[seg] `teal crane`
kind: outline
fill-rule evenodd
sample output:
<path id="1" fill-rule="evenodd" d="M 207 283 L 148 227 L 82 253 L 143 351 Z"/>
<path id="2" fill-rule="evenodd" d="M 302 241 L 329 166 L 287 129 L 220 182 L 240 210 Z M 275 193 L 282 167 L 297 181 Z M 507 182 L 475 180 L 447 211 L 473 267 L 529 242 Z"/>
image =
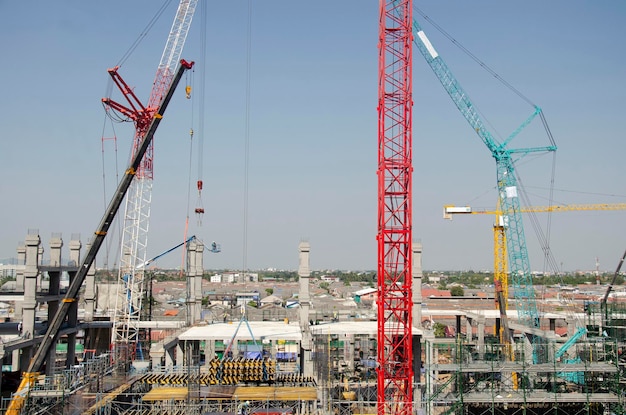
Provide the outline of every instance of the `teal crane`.
<path id="1" fill-rule="evenodd" d="M 458 109 L 489 150 L 496 162 L 498 199 L 502 220 L 505 227 L 509 269 L 509 281 L 512 286 L 520 323 L 532 328 L 538 328 L 540 324 L 524 232 L 518 190 L 518 185 L 514 164 L 516 160 L 532 153 L 556 151 L 556 146 L 550 134 L 550 146 L 517 149 L 508 147 L 512 140 L 539 115 L 545 125 L 543 114 L 539 107 L 534 106 L 534 112 L 500 144 L 486 128 L 471 100 L 430 42 L 418 22 L 414 20 L 413 25 L 414 43 L 427 62 Z"/>

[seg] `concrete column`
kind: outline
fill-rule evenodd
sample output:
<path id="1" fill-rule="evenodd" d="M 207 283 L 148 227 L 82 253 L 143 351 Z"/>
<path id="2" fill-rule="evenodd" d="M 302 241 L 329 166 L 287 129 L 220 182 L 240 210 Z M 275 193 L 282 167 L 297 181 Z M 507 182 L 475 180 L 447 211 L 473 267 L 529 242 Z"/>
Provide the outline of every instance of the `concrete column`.
<path id="1" fill-rule="evenodd" d="M 24 271 L 23 267 L 25 263 L 26 253 L 26 245 L 20 244 L 17 249 L 17 258 L 16 283 L 16 292 L 24 292 Z M 22 311 L 23 305 L 21 301 L 16 301 L 15 306 L 14 313 L 14 317 L 16 321 L 21 320 L 22 316 Z"/>
<path id="2" fill-rule="evenodd" d="M 302 335 L 300 353 L 303 355 L 301 361 L 303 362 L 301 371 L 305 376 L 313 376 L 312 347 L 312 337 L 309 325 L 309 317 L 311 302 L 309 287 L 310 277 L 310 243 L 303 241 L 299 245 L 299 265 L 298 269 L 299 281 L 299 300 L 300 304 L 299 319 L 300 328 Z"/>
<path id="3" fill-rule="evenodd" d="M 556 319 L 554 318 L 549 318 L 549 330 L 554 331 L 555 331 L 556 327 Z"/>
<path id="4" fill-rule="evenodd" d="M 36 300 L 37 278 L 39 271 L 38 267 L 39 263 L 39 250 L 41 241 L 39 235 L 34 233 L 27 235 L 25 242 L 26 250 L 25 257 L 24 280 L 23 322 L 23 334 L 25 338 L 32 338 L 34 335 L 36 305 L 37 306 Z M 23 369 L 27 367 L 33 354 L 32 346 L 21 350 L 22 354 L 20 358 L 20 367 Z"/>
<path id="5" fill-rule="evenodd" d="M 423 273 L 422 268 L 422 244 L 415 241 L 412 245 L 413 262 L 412 269 L 412 291 L 413 303 L 412 310 L 414 326 L 421 327 L 422 319 L 422 295 L 421 290 Z"/>
<path id="6" fill-rule="evenodd" d="M 165 352 L 165 366 L 166 368 L 170 368 L 174 366 L 175 362 L 175 357 L 174 359 L 175 352 L 175 348 L 170 348 L 172 349 L 166 349 Z"/>
<path id="7" fill-rule="evenodd" d="M 192 239 L 187 246 L 187 264 L 188 272 L 187 279 L 186 308 L 187 315 L 186 317 L 188 326 L 194 325 L 195 319 L 195 289 L 196 279 L 195 281 L 196 265 L 196 252 L 197 239 Z"/>
<path id="8" fill-rule="evenodd" d="M 344 344 L 344 359 L 347 364 L 347 369 L 352 372 L 354 368 L 354 355 L 355 351 L 354 350 L 354 334 L 346 334 Z"/>
<path id="9" fill-rule="evenodd" d="M 485 316 L 481 315 L 477 318 L 478 326 L 477 331 L 478 329 L 477 337 L 478 339 L 477 344 L 481 360 L 484 353 L 485 345 L 484 337 L 485 327 Z"/>
<path id="10" fill-rule="evenodd" d="M 97 294 L 96 296 L 96 290 L 95 275 L 96 271 L 95 266 L 95 259 L 89 269 L 86 276 L 85 283 L 85 292 L 84 296 L 85 300 L 85 314 L 84 318 L 86 322 L 92 322 L 95 311 Z M 86 247 L 87 251 L 91 248 L 89 243 Z M 77 265 L 81 264 L 77 261 Z M 71 240 L 70 244 L 73 242 Z"/>
<path id="11" fill-rule="evenodd" d="M 205 366 L 209 367 L 210 365 L 211 360 L 215 357 L 215 340 L 211 339 L 207 339 L 206 341 L 205 339 L 205 346 L 204 350 L 205 356 Z"/>
<path id="12" fill-rule="evenodd" d="M 184 364 L 184 350 L 183 346 L 180 341 L 176 344 L 175 351 L 176 355 L 175 353 L 174 365 L 177 366 Z"/>
<path id="13" fill-rule="evenodd" d="M 238 351 L 239 353 L 238 346 L 238 341 L 235 337 L 231 342 L 230 349 L 229 349 L 231 353 L 233 358 L 238 357 Z"/>
<path id="14" fill-rule="evenodd" d="M 43 264 L 43 258 L 44 250 L 43 246 L 40 245 L 38 249 L 38 259 L 37 263 L 40 265 Z M 38 289 L 41 289 L 41 282 L 42 276 L 41 272 L 39 272 L 36 280 Z"/>
<path id="15" fill-rule="evenodd" d="M 50 252 L 50 268 L 48 269 L 49 285 L 49 292 L 50 296 L 58 296 L 53 300 L 48 300 L 48 321 L 51 322 L 59 307 L 60 286 L 60 282 L 62 270 L 62 253 L 63 241 L 60 234 L 53 234 L 49 242 Z M 56 357 L 56 341 L 50 348 L 47 359 L 48 362 L 54 362 Z M 50 376 L 53 372 L 53 365 L 49 364 L 46 367 L 46 374 Z"/>
<path id="16" fill-rule="evenodd" d="M 466 317 L 466 323 L 467 341 L 470 342 L 473 340 L 472 320 L 470 317 Z"/>
<path id="17" fill-rule="evenodd" d="M 16 281 L 16 292 L 24 292 L 24 267 L 26 255 L 26 246 L 21 242 L 17 249 L 17 258 Z M 15 371 L 21 370 L 20 363 L 20 351 L 15 349 L 12 353 L 12 370 Z M 14 307 L 14 321 L 22 321 L 22 317 L 23 301 L 16 301 Z"/>
<path id="18" fill-rule="evenodd" d="M 63 244 L 61 234 L 53 234 L 49 242 L 50 250 L 50 264 L 48 264 L 52 267 L 62 267 L 61 251 Z"/>
<path id="19" fill-rule="evenodd" d="M 67 337 L 67 364 L 68 368 L 74 364 L 76 360 L 75 347 L 76 349 L 76 332 L 72 333 L 69 333 Z M 69 244 L 70 252 L 69 259 L 73 267 L 77 267 L 80 262 L 80 250 L 82 246 L 81 242 L 73 237 Z M 68 312 L 68 322 L 70 327 L 76 327 L 78 324 L 78 301 L 74 301 L 70 305 Z M 77 268 L 69 270 L 69 283 L 71 284 L 75 276 L 76 276 Z"/>
<path id="20" fill-rule="evenodd" d="M 203 296 L 202 287 L 202 283 L 204 271 L 203 264 L 204 245 L 201 241 L 197 241 L 195 256 L 196 256 L 195 263 L 196 266 L 194 290 L 193 294 L 195 298 L 194 323 L 200 321 L 202 317 L 202 300 Z"/>

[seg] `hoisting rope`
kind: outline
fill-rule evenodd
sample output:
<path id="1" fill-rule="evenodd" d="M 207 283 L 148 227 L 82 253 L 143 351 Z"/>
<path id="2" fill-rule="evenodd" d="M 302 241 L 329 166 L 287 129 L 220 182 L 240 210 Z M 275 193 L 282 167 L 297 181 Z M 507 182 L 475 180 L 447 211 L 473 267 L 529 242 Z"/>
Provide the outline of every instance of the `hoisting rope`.
<path id="1" fill-rule="evenodd" d="M 198 178 L 196 184 L 198 192 L 198 201 L 194 210 L 197 220 L 197 226 L 201 226 L 204 209 L 202 205 L 201 193 L 203 188 L 202 173 L 203 150 L 202 145 L 204 133 L 204 112 L 206 68 L 206 57 L 207 17 L 207 7 L 204 2 L 200 2 L 201 26 L 200 34 L 201 40 L 201 51 L 200 58 L 195 67 L 199 67 L 200 84 L 198 94 L 194 94 L 194 99 L 192 99 L 191 94 L 195 80 L 195 68 L 191 73 L 191 80 L 187 82 L 186 93 L 186 98 L 191 99 L 192 107 L 189 133 L 190 137 L 190 142 L 189 161 L 187 206 L 184 233 L 184 241 L 186 241 L 189 228 L 189 219 L 192 179 L 193 139 L 197 135 L 198 149 Z M 199 101 L 199 122 L 197 134 L 193 127 L 194 123 L 194 100 L 196 97 Z M 183 244 L 180 272 L 182 278 L 185 267 L 185 260 L 187 253 L 187 244 Z"/>
<path id="2" fill-rule="evenodd" d="M 251 59 L 251 35 L 252 13 L 252 1 L 248 0 L 247 42 L 246 45 L 246 84 L 245 123 L 244 166 L 244 180 L 243 215 L 243 270 L 244 278 L 247 273 L 248 227 L 248 196 L 249 174 L 250 120 L 250 99 Z"/>
<path id="3" fill-rule="evenodd" d="M 188 174 L 188 183 L 187 190 L 188 188 L 187 201 L 186 214 L 184 230 L 183 241 L 187 241 L 187 237 L 189 228 L 189 221 L 190 201 L 192 166 L 193 144 L 194 132 L 193 128 L 194 116 L 194 109 L 193 100 L 191 99 L 191 95 L 193 79 L 193 71 L 192 69 L 191 81 L 189 74 L 186 75 L 187 85 L 185 89 L 186 93 L 186 98 L 191 100 L 191 117 L 190 122 L 191 126 L 189 130 L 189 151 Z M 181 278 L 184 276 L 185 268 L 185 259 L 187 252 L 187 245 L 185 242 L 182 247 L 181 258 L 181 264 L 179 274 Z"/>
<path id="4" fill-rule="evenodd" d="M 202 63 L 199 69 L 200 80 L 199 85 L 199 112 L 200 116 L 198 122 L 198 136 L 197 140 L 198 150 L 197 182 L 196 183 L 198 194 L 195 212 L 198 226 L 202 226 L 202 219 L 205 212 L 202 201 L 203 179 L 203 157 L 204 159 L 203 146 L 205 129 L 204 126 L 206 79 L 206 73 L 207 61 L 206 57 L 207 43 L 207 7 L 202 1 L 201 6 L 201 54 L 200 58 Z"/>
<path id="5" fill-rule="evenodd" d="M 534 102 L 502 77 L 446 31 L 421 10 L 414 5 L 414 11 L 420 15 L 451 42 L 503 85 L 525 102 L 534 108 L 539 108 Z M 553 256 L 549 246 L 550 242 L 552 217 L 552 212 L 548 212 L 548 216 L 545 235 L 534 212 L 530 212 L 530 221 L 537 235 L 544 253 L 544 271 L 550 270 L 559 274 L 559 267 L 557 262 Z M 549 195 L 548 205 L 553 205 L 555 174 L 556 176 L 556 152 L 552 152 L 552 168 L 550 180 Z M 539 111 L 539 116 L 551 146 L 556 146 L 555 141 L 543 111 Z M 516 171 L 518 183 L 518 189 L 526 206 L 532 206 L 519 176 Z M 488 122 L 486 118 L 483 113 L 483 121 Z"/>
<path id="6" fill-rule="evenodd" d="M 135 50 L 161 16 L 170 4 L 172 0 L 166 0 L 158 10 L 134 42 L 124 54 L 116 66 L 122 66 L 128 58 L 132 55 Z"/>
<path id="7" fill-rule="evenodd" d="M 105 148 L 105 142 L 112 141 L 114 148 L 115 170 L 115 183 L 119 183 L 119 176 L 118 153 L 117 139 L 114 124 L 107 113 L 105 113 L 101 137 L 101 149 L 102 171 L 103 195 L 103 212 L 107 207 L 109 198 L 107 194 L 107 189 L 106 184 L 107 180 L 106 173 Z M 103 263 L 103 268 L 108 271 L 109 267 L 109 257 L 114 238 L 110 237 L 105 240 L 106 248 Z M 106 132 L 107 124 L 107 119 L 111 122 L 112 136 L 107 136 Z M 116 217 L 114 220 L 117 221 L 119 226 L 119 222 Z M 117 257 L 117 253 L 114 262 L 115 264 Z M 110 229 L 114 229 L 112 225 Z"/>

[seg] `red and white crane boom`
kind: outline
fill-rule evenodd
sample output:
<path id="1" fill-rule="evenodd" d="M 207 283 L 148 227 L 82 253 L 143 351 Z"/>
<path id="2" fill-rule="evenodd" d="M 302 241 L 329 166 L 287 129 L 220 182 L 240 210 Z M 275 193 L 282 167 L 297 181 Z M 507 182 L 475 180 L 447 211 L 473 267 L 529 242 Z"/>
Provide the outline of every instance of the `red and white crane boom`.
<path id="1" fill-rule="evenodd" d="M 118 362 L 133 360 L 139 336 L 138 326 L 141 316 L 142 305 L 145 289 L 145 269 L 137 266 L 146 262 L 152 189 L 154 148 L 151 142 L 141 163 L 127 195 L 123 223 L 118 284 L 117 302 L 113 319 L 112 346 Z M 135 104 L 129 102 L 135 114 L 126 114 L 135 122 L 135 131 L 132 154 L 134 156 L 143 141 L 150 119 L 155 112 L 174 76 L 174 72 L 179 61 L 197 4 L 197 0 L 181 0 L 178 7 L 155 77 L 148 103 L 145 108 L 132 93 Z M 121 91 L 128 99 L 131 89 L 116 82 Z M 118 109 L 112 101 L 107 101 L 108 106 L 114 109 Z"/>

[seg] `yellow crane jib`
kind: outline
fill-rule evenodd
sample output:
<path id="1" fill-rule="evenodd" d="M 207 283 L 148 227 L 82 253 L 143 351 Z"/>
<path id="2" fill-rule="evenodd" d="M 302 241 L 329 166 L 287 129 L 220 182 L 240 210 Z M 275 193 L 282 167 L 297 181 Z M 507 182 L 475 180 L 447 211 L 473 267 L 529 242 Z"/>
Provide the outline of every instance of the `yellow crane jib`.
<path id="1" fill-rule="evenodd" d="M 626 210 L 626 203 L 618 203 L 608 204 L 578 204 L 562 205 L 540 206 L 534 206 L 524 207 L 519 210 L 523 213 L 539 213 L 552 212 L 575 211 L 606 210 Z M 453 215 L 458 214 L 492 214 L 494 215 L 502 213 L 496 210 L 480 209 L 482 208 L 474 209 L 468 206 L 461 206 L 447 205 L 444 206 L 443 215 L 444 219 L 452 220 Z"/>

